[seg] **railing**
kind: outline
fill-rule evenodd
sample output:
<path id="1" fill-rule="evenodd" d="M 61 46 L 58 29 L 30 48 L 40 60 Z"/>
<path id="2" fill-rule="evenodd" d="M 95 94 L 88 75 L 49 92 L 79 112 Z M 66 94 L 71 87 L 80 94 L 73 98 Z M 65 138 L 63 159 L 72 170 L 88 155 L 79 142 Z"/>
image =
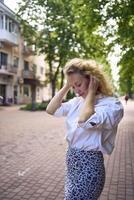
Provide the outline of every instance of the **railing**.
<path id="1" fill-rule="evenodd" d="M 30 54 L 28 55 L 34 54 L 35 50 L 36 49 L 32 46 L 24 46 L 23 49 L 23 54 Z"/>
<path id="2" fill-rule="evenodd" d="M 6 65 L 0 65 L 0 70 L 3 72 L 7 73 L 8 72 L 13 73 L 17 73 L 18 67 L 14 65 L 8 65 L 10 64 Z"/>
<path id="3" fill-rule="evenodd" d="M 5 71 L 9 68 L 8 67 L 7 65 L 0 65 L 0 70 Z"/>
<path id="4" fill-rule="evenodd" d="M 18 47 L 19 43 L 19 35 L 14 33 L 12 33 L 4 29 L 1 29 L 0 32 L 1 30 L 0 39 L 0 40 L 6 42 L 4 43 L 8 43 L 8 45 L 15 46 L 17 45 Z"/>
<path id="5" fill-rule="evenodd" d="M 36 79 L 36 76 L 34 72 L 30 70 L 23 70 L 23 78 L 26 79 L 24 78 L 31 79 Z"/>
<path id="6" fill-rule="evenodd" d="M 8 71 L 12 73 L 17 73 L 18 67 L 19 66 L 13 65 L 9 65 L 8 67 Z"/>

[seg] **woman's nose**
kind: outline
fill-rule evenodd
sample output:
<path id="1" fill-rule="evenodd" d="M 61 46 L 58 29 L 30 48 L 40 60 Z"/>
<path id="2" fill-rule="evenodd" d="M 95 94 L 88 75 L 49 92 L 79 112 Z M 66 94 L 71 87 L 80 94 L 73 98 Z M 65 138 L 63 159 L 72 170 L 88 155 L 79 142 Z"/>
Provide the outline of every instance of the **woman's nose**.
<path id="1" fill-rule="evenodd" d="M 75 92 L 79 94 L 80 92 L 81 94 L 81 90 L 77 88 L 76 87 Z"/>

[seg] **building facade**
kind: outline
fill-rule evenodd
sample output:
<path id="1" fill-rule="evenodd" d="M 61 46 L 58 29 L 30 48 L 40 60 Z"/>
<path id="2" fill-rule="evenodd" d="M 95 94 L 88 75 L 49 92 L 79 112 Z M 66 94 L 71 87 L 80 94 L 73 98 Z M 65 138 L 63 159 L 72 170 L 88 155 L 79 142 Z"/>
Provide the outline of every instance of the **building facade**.
<path id="1" fill-rule="evenodd" d="M 18 104 L 30 103 L 33 98 L 36 102 L 40 102 L 46 100 L 50 98 L 49 91 L 50 91 L 45 85 L 45 72 L 46 64 L 44 61 L 44 56 L 41 55 L 39 56 L 34 55 L 34 47 L 27 47 L 26 43 L 21 35 L 20 31 L 19 22 L 17 21 L 15 13 L 6 6 L 3 1 L 0 1 L 0 98 L 3 103 Z"/>

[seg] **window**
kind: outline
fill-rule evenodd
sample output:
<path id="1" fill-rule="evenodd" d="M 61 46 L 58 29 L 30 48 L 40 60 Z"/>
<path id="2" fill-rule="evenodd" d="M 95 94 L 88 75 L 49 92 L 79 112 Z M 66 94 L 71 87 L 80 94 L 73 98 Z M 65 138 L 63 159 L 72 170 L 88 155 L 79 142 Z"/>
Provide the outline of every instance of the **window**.
<path id="1" fill-rule="evenodd" d="M 25 71 L 29 71 L 29 62 L 28 61 L 24 61 L 24 69 Z"/>
<path id="2" fill-rule="evenodd" d="M 33 71 L 35 75 L 37 72 L 37 65 L 33 64 Z"/>
<path id="3" fill-rule="evenodd" d="M 3 15 L 1 11 L 0 14 L 0 29 L 3 29 Z"/>
<path id="4" fill-rule="evenodd" d="M 18 32 L 18 28 L 19 28 L 16 23 L 12 21 L 12 33 L 13 33 L 17 34 Z"/>
<path id="5" fill-rule="evenodd" d="M 19 58 L 14 56 L 13 65 L 15 68 L 18 68 L 19 62 Z"/>
<path id="6" fill-rule="evenodd" d="M 10 32 L 13 33 L 18 33 L 18 28 L 17 23 L 14 23 L 16 22 L 7 16 L 5 16 L 5 29 Z"/>
<path id="7" fill-rule="evenodd" d="M 9 20 L 7 16 L 5 18 L 5 29 L 8 30 L 8 22 Z"/>
<path id="8" fill-rule="evenodd" d="M 13 23 L 13 32 L 17 34 L 19 33 L 19 28 L 17 24 Z"/>
<path id="9" fill-rule="evenodd" d="M 1 67 L 2 66 L 7 66 L 8 54 L 1 52 L 0 53 L 0 69 Z"/>
<path id="10" fill-rule="evenodd" d="M 37 88 L 37 97 L 39 100 L 40 94 L 40 88 Z"/>
<path id="11" fill-rule="evenodd" d="M 29 96 L 29 86 L 28 85 L 24 85 L 24 94 L 25 96 Z"/>

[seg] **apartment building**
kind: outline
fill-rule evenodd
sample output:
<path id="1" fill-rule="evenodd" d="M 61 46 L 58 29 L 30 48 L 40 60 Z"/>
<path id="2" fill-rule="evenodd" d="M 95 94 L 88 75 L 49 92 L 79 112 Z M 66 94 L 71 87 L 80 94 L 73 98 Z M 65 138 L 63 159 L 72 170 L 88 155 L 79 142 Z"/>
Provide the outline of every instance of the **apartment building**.
<path id="1" fill-rule="evenodd" d="M 49 90 L 45 85 L 45 72 L 46 64 L 44 61 L 44 56 L 41 55 L 39 56 L 34 55 L 34 47 L 27 47 L 26 43 L 20 33 L 19 23 L 14 12 L 7 7 L 4 3 L 4 1 L 0 0 L 0 98 L 4 103 L 19 104 L 27 103 L 31 102 L 33 96 L 37 103 L 50 98 Z"/>

